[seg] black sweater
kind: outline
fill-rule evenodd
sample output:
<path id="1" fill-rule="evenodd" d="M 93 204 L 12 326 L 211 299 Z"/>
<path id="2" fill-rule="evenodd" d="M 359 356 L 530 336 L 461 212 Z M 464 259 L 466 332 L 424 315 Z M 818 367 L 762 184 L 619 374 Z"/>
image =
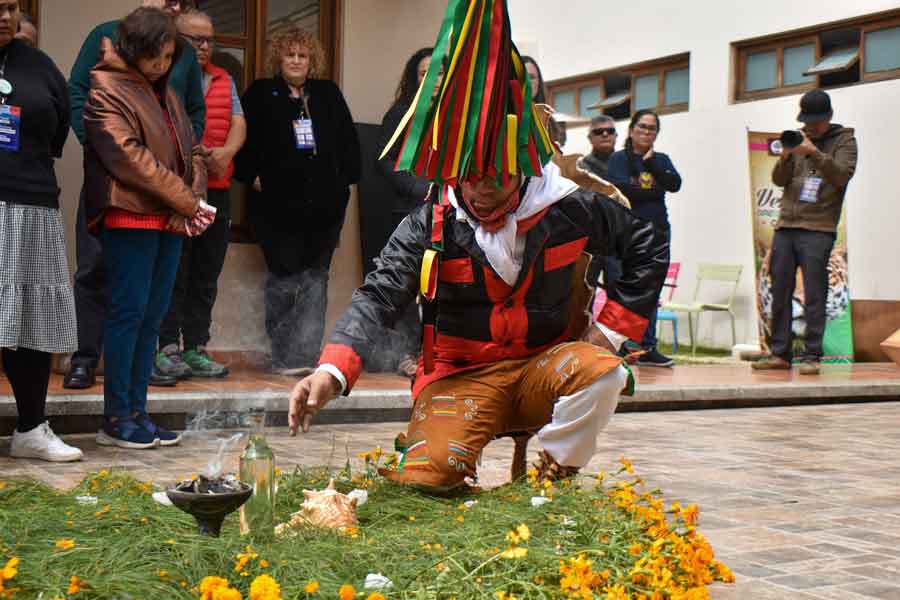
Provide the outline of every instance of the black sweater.
<path id="1" fill-rule="evenodd" d="M 395 143 L 384 157 L 379 160 L 378 165 L 379 170 L 391 183 L 396 195 L 391 204 L 391 209 L 397 223 L 410 212 L 425 201 L 430 185 L 429 181 L 419 177 L 408 171 L 398 171 L 394 169 L 403 143 L 402 135 Z M 409 107 L 395 103 L 383 117 L 378 149 L 379 155 L 391 139 Z"/>
<path id="2" fill-rule="evenodd" d="M 251 203 L 251 211 L 261 212 L 282 222 L 286 228 L 295 229 L 304 225 L 317 228 L 342 220 L 347 199 L 347 186 L 359 182 L 361 164 L 359 139 L 350 112 L 338 87 L 331 81 L 309 79 L 305 85 L 316 145 L 315 152 L 297 149 L 292 121 L 300 118 L 304 109 L 302 101 L 291 98 L 289 88 L 282 77 L 256 80 L 241 98 L 247 124 L 247 140 L 236 158 L 236 179 L 250 185 L 259 176 L 262 187 L 262 202 Z"/>
<path id="3" fill-rule="evenodd" d="M 0 150 L 0 200 L 11 203 L 57 208 L 60 194 L 52 160 L 61 156 L 69 128 L 69 103 L 66 80 L 51 59 L 43 52 L 14 39 L 0 51 L 0 61 L 4 52 L 7 56 L 5 78 L 13 85 L 13 91 L 7 98 L 6 105 L 21 107 L 20 143 L 18 152 Z"/>

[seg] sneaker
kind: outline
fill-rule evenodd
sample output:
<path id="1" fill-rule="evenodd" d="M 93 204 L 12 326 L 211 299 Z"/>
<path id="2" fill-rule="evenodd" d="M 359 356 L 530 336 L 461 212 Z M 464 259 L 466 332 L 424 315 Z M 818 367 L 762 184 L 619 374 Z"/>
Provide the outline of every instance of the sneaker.
<path id="1" fill-rule="evenodd" d="M 753 370 L 791 370 L 791 362 L 777 356 L 767 356 L 750 364 Z"/>
<path id="2" fill-rule="evenodd" d="M 89 366 L 81 364 L 73 364 L 68 372 L 64 377 L 63 383 L 63 387 L 67 389 L 86 389 L 95 385 L 96 379 L 94 369 Z"/>
<path id="3" fill-rule="evenodd" d="M 180 443 L 182 435 L 157 426 L 146 413 L 138 413 L 135 417 L 135 421 L 141 428 L 152 436 L 160 446 L 173 446 Z"/>
<path id="4" fill-rule="evenodd" d="M 176 378 L 180 380 L 192 377 L 192 369 L 183 359 L 181 352 L 176 344 L 169 344 L 162 348 L 156 357 L 155 364 L 156 371 L 162 375 Z"/>
<path id="5" fill-rule="evenodd" d="M 641 366 L 660 367 L 672 367 L 674 364 L 674 360 L 660 353 L 656 348 L 652 348 L 645 353 L 639 356 L 637 360 L 637 365 Z"/>
<path id="6" fill-rule="evenodd" d="M 807 359 L 802 362 L 798 369 L 799 374 L 804 375 L 818 375 L 820 372 L 819 362 L 811 359 Z"/>
<path id="7" fill-rule="evenodd" d="M 105 418 L 102 427 L 98 432 L 96 439 L 96 443 L 101 446 L 115 446 L 127 449 L 149 449 L 157 447 L 160 443 L 155 436 L 137 423 L 133 417 L 121 417 L 114 421 L 109 418 Z"/>
<path id="8" fill-rule="evenodd" d="M 181 358 L 188 367 L 193 376 L 213 378 L 225 377 L 230 372 L 226 366 L 212 360 L 203 346 L 199 346 L 195 349 L 186 351 Z"/>
<path id="9" fill-rule="evenodd" d="M 10 449 L 10 456 L 17 458 L 35 458 L 52 462 L 70 462 L 82 459 L 83 455 L 81 450 L 65 443 L 51 430 L 49 423 L 46 421 L 37 427 L 25 433 L 14 431 Z"/>
<path id="10" fill-rule="evenodd" d="M 148 381 L 148 385 L 156 387 L 173 387 L 177 386 L 178 380 L 176 377 L 162 374 L 158 372 L 155 365 Z"/>

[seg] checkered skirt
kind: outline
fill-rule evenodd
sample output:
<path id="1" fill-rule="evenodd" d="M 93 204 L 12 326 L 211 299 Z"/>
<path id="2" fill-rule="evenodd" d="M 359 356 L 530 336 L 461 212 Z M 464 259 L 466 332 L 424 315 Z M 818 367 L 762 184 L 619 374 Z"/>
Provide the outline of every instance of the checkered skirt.
<path id="1" fill-rule="evenodd" d="M 0 201 L 0 347 L 9 348 L 21 347 L 52 353 L 67 353 L 77 350 L 77 333 L 75 308 L 66 256 L 62 219 L 58 209 L 22 205 Z"/>

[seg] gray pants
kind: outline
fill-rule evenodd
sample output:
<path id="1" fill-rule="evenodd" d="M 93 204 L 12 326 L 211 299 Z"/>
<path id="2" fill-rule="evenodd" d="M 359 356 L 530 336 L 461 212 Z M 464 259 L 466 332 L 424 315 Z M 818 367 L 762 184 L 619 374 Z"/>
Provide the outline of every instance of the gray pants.
<path id="1" fill-rule="evenodd" d="M 769 344 L 772 355 L 791 361 L 793 356 L 792 303 L 795 287 L 797 267 L 801 268 L 804 288 L 804 312 L 806 325 L 805 348 L 802 355 L 803 359 L 818 361 L 823 355 L 823 339 L 826 320 L 826 307 L 828 287 L 828 263 L 835 240 L 836 234 L 802 229 L 780 229 L 775 232 L 770 267 L 772 282 L 772 324 Z"/>

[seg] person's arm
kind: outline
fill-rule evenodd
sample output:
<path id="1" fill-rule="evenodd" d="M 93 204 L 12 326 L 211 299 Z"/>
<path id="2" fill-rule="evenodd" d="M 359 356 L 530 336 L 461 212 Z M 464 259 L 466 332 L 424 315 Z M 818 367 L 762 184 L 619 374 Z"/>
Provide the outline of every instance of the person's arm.
<path id="1" fill-rule="evenodd" d="M 422 257 L 430 239 L 429 222 L 431 214 L 430 206 L 425 205 L 414 211 L 403 220 L 391 236 L 376 262 L 379 267 L 367 276 L 362 286 L 355 291 L 348 307 L 336 323 L 329 343 L 324 347 L 319 361 L 320 365 L 330 365 L 338 370 L 343 377 L 342 385 L 344 394 L 349 393 L 361 372 L 363 363 L 367 359 L 385 328 L 391 328 L 415 298 L 418 291 Z"/>
<path id="2" fill-rule="evenodd" d="M 220 177 L 225 174 L 230 164 L 242 147 L 246 139 L 246 122 L 234 82 L 231 80 L 232 96 L 232 111 L 230 128 L 223 146 L 215 148 L 208 148 L 207 166 L 211 176 Z"/>
<path id="3" fill-rule="evenodd" d="M 184 102 L 184 106 L 192 125 L 198 144 L 203 138 L 205 127 L 206 107 L 202 84 L 202 72 L 196 58 L 196 53 L 190 44 L 185 43 L 185 56 L 181 59 L 189 62 Z"/>
<path id="4" fill-rule="evenodd" d="M 639 218 L 617 203 L 603 196 L 581 191 L 579 207 L 583 214 L 570 215 L 577 222 L 590 223 L 587 251 L 595 255 L 620 257 L 622 264 L 622 273 L 613 289 L 608 290 L 609 297 L 597 319 L 598 323 L 639 343 L 643 337 L 649 318 L 657 308 L 658 299 L 667 273 L 669 262 L 669 242 L 667 234 L 648 221 Z"/>
<path id="5" fill-rule="evenodd" d="M 783 151 L 773 168 L 772 175 L 772 182 L 779 187 L 786 187 L 791 181 L 793 175 L 794 165 L 794 158 L 792 154 Z"/>
<path id="6" fill-rule="evenodd" d="M 361 149 L 357 131 L 351 113 L 344 97 L 337 85 L 332 84 L 334 92 L 336 96 L 335 100 L 337 104 L 337 117 L 340 169 L 348 184 L 354 184 L 359 182 L 361 177 Z"/>
<path id="7" fill-rule="evenodd" d="M 196 193 L 175 173 L 161 164 L 153 154 L 144 144 L 127 116 L 129 108 L 121 105 L 121 101 L 102 90 L 94 88 L 89 94 L 84 110 L 84 121 L 86 141 L 91 146 L 110 175 L 127 186 L 157 199 L 182 216 L 191 217 L 196 213 L 199 201 Z M 198 176 L 202 177 L 204 188 L 206 168 L 201 164 L 198 172 L 196 147 L 192 159 L 195 170 L 195 185 L 199 184 Z"/>
<path id="8" fill-rule="evenodd" d="M 405 170 L 401 171 L 394 170 L 396 165 L 402 143 L 402 138 L 397 140 L 384 157 L 378 160 L 377 166 L 381 174 L 388 179 L 396 192 L 402 196 L 419 198 L 424 200 L 429 192 L 430 184 L 427 180 L 420 178 Z M 401 121 L 404 114 L 402 107 L 394 106 L 385 115 L 382 122 L 378 148 L 379 156 L 390 141 Z"/>
<path id="9" fill-rule="evenodd" d="M 69 131 L 70 123 L 70 101 L 65 78 L 52 61 L 48 58 L 47 60 L 51 78 L 50 86 L 52 99 L 57 115 L 57 128 L 52 140 L 50 150 L 52 156 L 57 158 L 61 157 Z"/>
<path id="10" fill-rule="evenodd" d="M 665 192 L 658 188 L 653 188 L 645 189 L 631 182 L 631 170 L 628 162 L 630 158 L 627 152 L 621 151 L 613 154 L 610 158 L 608 176 L 608 180 L 616 186 L 628 199 L 633 204 L 645 203 L 659 200 L 663 193 Z"/>
<path id="11" fill-rule="evenodd" d="M 674 193 L 679 191 L 682 184 L 682 180 L 680 175 L 667 155 L 662 155 L 656 153 L 648 160 L 643 161 L 644 166 L 654 177 L 657 185 L 666 191 Z"/>
<path id="12" fill-rule="evenodd" d="M 90 87 L 90 72 L 98 61 L 103 36 L 98 25 L 86 38 L 78 54 L 71 71 L 68 86 L 71 115 L 70 120 L 71 126 L 81 144 L 85 144 L 85 133 L 82 119 L 84 107 Z"/>
<path id="13" fill-rule="evenodd" d="M 855 137 L 850 137 L 835 148 L 833 154 L 828 154 L 817 150 L 809 156 L 812 163 L 825 180 L 837 187 L 845 187 L 855 172 L 858 154 L 857 143 Z"/>

